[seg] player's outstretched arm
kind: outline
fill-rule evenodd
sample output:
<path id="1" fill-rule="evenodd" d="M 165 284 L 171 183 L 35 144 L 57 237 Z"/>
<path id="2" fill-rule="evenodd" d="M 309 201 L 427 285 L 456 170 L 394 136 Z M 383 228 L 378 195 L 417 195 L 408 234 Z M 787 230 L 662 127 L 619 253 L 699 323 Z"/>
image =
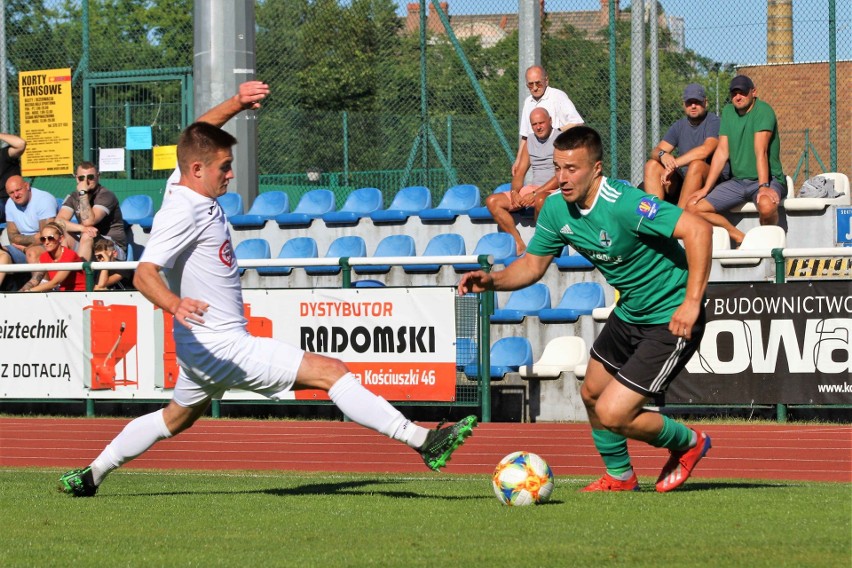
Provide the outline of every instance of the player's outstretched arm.
<path id="1" fill-rule="evenodd" d="M 205 122 L 221 128 L 226 123 L 232 118 L 244 110 L 256 110 L 261 108 L 261 101 L 265 99 L 268 95 L 270 90 L 267 84 L 261 81 L 248 81 L 240 84 L 238 93 L 229 99 L 207 111 L 196 120 L 199 122 Z"/>
<path id="2" fill-rule="evenodd" d="M 151 302 L 165 311 L 174 315 L 175 319 L 185 327 L 191 328 L 193 323 L 204 323 L 203 316 L 209 307 L 207 303 L 190 298 L 180 298 L 167 287 L 160 276 L 160 267 L 152 263 L 139 262 L 133 281 L 134 286 Z"/>
<path id="3" fill-rule="evenodd" d="M 457 288 L 459 295 L 482 292 L 486 290 L 505 291 L 511 291 L 526 287 L 539 280 L 543 276 L 553 257 L 532 255 L 528 252 L 522 256 L 503 270 L 491 273 L 487 273 L 481 270 L 467 273 L 462 276 Z"/>

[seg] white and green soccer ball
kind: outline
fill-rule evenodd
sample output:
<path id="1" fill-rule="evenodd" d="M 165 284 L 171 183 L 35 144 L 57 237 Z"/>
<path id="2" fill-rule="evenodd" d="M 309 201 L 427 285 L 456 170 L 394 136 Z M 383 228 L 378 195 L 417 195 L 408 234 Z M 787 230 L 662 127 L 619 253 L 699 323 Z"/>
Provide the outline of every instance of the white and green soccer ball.
<path id="1" fill-rule="evenodd" d="M 551 469 L 545 461 L 538 455 L 530 452 L 518 451 L 508 455 L 499 462 L 492 477 L 492 484 L 494 492 L 500 502 L 509 506 L 526 506 L 545 502 L 549 499 L 554 487 L 554 477 Z"/>

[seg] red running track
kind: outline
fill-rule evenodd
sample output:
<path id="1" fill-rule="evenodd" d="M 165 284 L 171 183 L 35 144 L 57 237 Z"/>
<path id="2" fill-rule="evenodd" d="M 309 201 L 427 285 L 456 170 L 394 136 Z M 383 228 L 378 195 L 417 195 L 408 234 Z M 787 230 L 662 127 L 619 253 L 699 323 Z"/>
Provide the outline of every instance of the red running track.
<path id="1" fill-rule="evenodd" d="M 417 454 L 401 444 L 350 422 L 244 421 L 204 419 L 176 438 L 162 441 L 126 467 L 153 469 L 276 470 L 352 472 L 426 472 Z M 776 425 L 709 425 L 704 429 L 712 438 L 713 447 L 694 473 L 696 478 L 736 478 L 852 482 L 852 426 Z M 443 471 L 454 473 L 490 473 L 503 456 L 515 450 L 533 451 L 544 457 L 558 476 L 598 475 L 603 465 L 591 442 L 588 424 L 523 424 L 491 423 L 480 425 Z M 0 418 L 0 466 L 72 468 L 88 464 L 128 421 L 121 419 Z M 667 456 L 666 451 L 631 441 L 630 450 L 638 476 L 654 481 Z"/>

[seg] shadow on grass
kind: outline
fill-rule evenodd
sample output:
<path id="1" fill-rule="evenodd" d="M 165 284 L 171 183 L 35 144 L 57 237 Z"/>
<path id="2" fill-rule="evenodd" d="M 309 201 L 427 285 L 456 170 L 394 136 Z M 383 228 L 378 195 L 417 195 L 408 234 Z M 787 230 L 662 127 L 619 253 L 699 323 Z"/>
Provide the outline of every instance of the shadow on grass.
<path id="1" fill-rule="evenodd" d="M 261 494 L 285 497 L 300 496 L 324 495 L 379 496 L 399 498 L 426 499 L 442 499 L 451 501 L 489 499 L 493 497 L 477 495 L 440 495 L 407 491 L 398 491 L 387 489 L 373 489 L 372 486 L 388 486 L 401 482 L 374 479 L 305 484 L 287 488 L 274 488 L 250 490 L 216 491 L 171 491 L 144 493 L 130 493 L 107 495 L 103 497 L 144 497 L 167 496 L 200 495 L 242 495 Z"/>

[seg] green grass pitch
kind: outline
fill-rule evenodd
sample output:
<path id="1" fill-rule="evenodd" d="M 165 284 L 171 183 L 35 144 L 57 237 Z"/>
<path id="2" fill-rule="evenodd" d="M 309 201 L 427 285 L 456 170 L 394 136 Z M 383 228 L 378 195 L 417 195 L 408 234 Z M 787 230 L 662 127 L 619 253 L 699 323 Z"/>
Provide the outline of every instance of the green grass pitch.
<path id="1" fill-rule="evenodd" d="M 850 484 L 739 480 L 693 480 L 670 494 L 655 494 L 649 479 L 641 493 L 583 494 L 576 492 L 590 479 L 559 478 L 550 504 L 512 509 L 496 501 L 487 476 L 424 473 L 420 475 L 271 472 L 194 472 L 121 470 L 110 476 L 95 499 L 74 499 L 55 491 L 59 470 L 11 469 L 0 470 L 0 566 L 403 566 L 762 566 L 850 566 L 852 562 L 852 488 Z"/>

